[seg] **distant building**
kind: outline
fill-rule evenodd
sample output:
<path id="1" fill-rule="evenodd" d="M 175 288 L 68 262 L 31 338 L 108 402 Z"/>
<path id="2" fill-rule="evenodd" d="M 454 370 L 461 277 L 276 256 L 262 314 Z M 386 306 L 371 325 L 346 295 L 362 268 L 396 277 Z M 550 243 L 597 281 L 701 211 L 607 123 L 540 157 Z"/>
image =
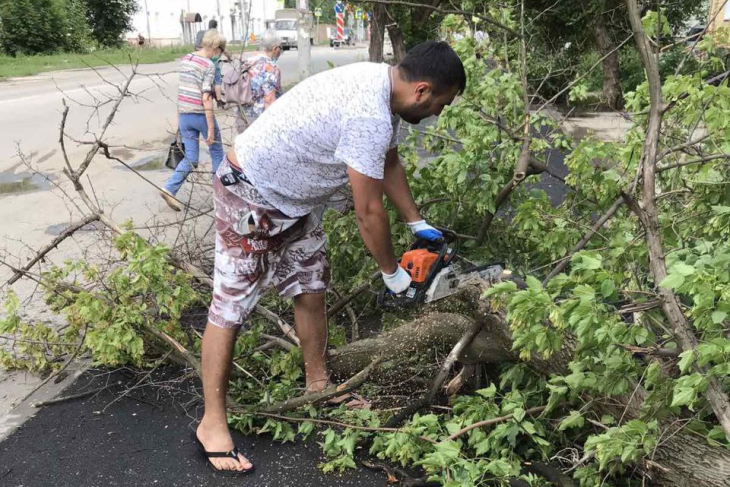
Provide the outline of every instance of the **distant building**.
<path id="1" fill-rule="evenodd" d="M 730 27 L 730 1 L 722 0 L 712 0 L 711 5 L 709 19 L 710 24 L 708 30 L 713 31 L 720 27 Z"/>
<path id="2" fill-rule="evenodd" d="M 142 34 L 150 45 L 157 46 L 187 44 L 192 44 L 198 31 L 207 28 L 209 20 L 218 20 L 218 30 L 230 41 L 240 42 L 246 32 L 258 37 L 266 30 L 266 20 L 273 19 L 275 11 L 284 7 L 284 0 L 137 0 L 139 9 L 133 20 L 135 29 L 127 34 L 129 42 L 136 43 L 138 34 Z"/>

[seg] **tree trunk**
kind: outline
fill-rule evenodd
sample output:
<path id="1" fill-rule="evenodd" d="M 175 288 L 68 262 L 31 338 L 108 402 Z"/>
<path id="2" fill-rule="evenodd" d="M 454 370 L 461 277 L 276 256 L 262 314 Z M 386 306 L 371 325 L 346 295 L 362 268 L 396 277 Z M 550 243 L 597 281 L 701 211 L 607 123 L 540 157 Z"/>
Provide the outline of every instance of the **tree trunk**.
<path id="1" fill-rule="evenodd" d="M 662 441 L 652 460 L 657 466 L 649 462 L 645 462 L 647 469 L 654 479 L 653 485 L 665 487 L 703 487 L 707 486 L 716 487 L 730 487 L 730 451 L 722 447 L 709 446 L 705 438 L 684 432 L 673 436 L 666 441 Z"/>
<path id="2" fill-rule="evenodd" d="M 411 22 L 413 27 L 423 27 L 433 13 L 433 10 L 425 8 L 414 8 L 412 14 Z M 432 0 L 426 3 L 436 8 L 440 7 L 442 0 Z"/>
<path id="3" fill-rule="evenodd" d="M 396 64 L 401 62 L 405 58 L 406 54 L 405 42 L 404 37 L 402 30 L 398 24 L 393 22 L 387 25 L 388 32 L 393 48 L 394 60 Z"/>
<path id="4" fill-rule="evenodd" d="M 385 26 L 387 22 L 386 6 L 382 4 L 375 4 L 373 7 L 373 15 L 370 30 L 369 57 L 369 61 L 378 63 L 383 62 L 384 58 L 383 46 L 384 44 Z"/>
<path id="5" fill-rule="evenodd" d="M 391 361 L 404 360 L 418 353 L 435 348 L 450 350 L 464 334 L 473 322 L 470 318 L 456 313 L 433 312 L 424 315 L 395 329 L 373 338 L 359 340 L 331 352 L 328 364 L 333 374 L 340 379 L 350 377 L 367 366 L 380 354 L 384 363 Z M 497 329 L 507 324 L 492 315 L 486 320 L 488 324 L 466 349 L 459 360 L 468 363 L 495 363 L 515 361 L 518 357 L 510 350 L 511 341 L 506 334 L 507 329 L 499 331 Z M 383 367 L 385 375 L 381 379 L 388 380 L 397 370 L 388 371 L 388 367 Z"/>
<path id="6" fill-rule="evenodd" d="M 597 47 L 602 57 L 606 56 L 602 61 L 604 78 L 603 85 L 603 91 L 606 102 L 609 108 L 616 110 L 623 108 L 624 100 L 620 83 L 620 72 L 618 52 L 615 47 L 602 15 L 596 15 L 593 27 L 593 31 Z"/>

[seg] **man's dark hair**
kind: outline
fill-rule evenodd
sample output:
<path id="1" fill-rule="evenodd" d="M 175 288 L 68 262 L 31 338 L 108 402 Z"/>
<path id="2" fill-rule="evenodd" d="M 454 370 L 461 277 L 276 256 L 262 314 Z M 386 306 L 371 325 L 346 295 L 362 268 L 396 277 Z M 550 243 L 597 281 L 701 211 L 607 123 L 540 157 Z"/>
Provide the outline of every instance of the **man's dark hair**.
<path id="1" fill-rule="evenodd" d="M 458 85 L 459 93 L 463 92 L 466 86 L 466 76 L 463 64 L 458 56 L 446 42 L 440 41 L 428 41 L 417 45 L 410 50 L 399 66 L 406 80 L 410 82 L 423 81 L 430 81 L 434 86 L 434 92 L 442 93 L 453 87 Z"/>
<path id="2" fill-rule="evenodd" d="M 208 24 L 208 28 L 211 29 L 217 29 L 218 25 L 218 24 L 217 20 L 213 19 L 211 19 Z"/>

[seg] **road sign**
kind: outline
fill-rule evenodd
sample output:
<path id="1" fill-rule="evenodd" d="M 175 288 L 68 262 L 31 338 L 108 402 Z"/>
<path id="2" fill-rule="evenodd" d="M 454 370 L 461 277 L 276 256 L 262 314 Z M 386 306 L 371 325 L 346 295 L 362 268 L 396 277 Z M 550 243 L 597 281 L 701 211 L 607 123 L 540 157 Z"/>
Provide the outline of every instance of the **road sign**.
<path id="1" fill-rule="evenodd" d="M 344 38 L 344 5 L 339 1 L 335 4 L 334 8 L 336 16 L 336 36 L 337 40 L 342 41 Z"/>
<path id="2" fill-rule="evenodd" d="M 320 17 L 322 16 L 322 12 L 321 8 L 316 8 L 315 11 L 315 16 L 319 18 Z"/>

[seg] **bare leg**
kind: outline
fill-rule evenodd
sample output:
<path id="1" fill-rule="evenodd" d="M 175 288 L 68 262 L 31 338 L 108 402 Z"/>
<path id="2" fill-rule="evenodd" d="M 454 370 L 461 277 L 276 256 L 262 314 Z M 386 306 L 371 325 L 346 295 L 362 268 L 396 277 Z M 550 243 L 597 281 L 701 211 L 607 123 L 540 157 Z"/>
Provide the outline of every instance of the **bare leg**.
<path id="1" fill-rule="evenodd" d="M 205 412 L 197 431 L 198 438 L 202 443 L 206 450 L 211 452 L 230 451 L 234 445 L 227 423 L 226 404 L 226 399 L 233 352 L 237 331 L 232 329 L 224 329 L 208 323 L 205 330 L 202 342 L 202 377 L 205 407 Z M 238 462 L 231 458 L 211 458 L 210 460 L 216 468 L 224 470 L 246 470 L 252 467 L 251 463 L 239 453 Z"/>
<path id="2" fill-rule="evenodd" d="M 325 296 L 322 292 L 318 294 L 301 294 L 295 297 L 294 304 L 296 332 L 301 342 L 301 346 L 305 368 L 307 391 L 320 391 L 326 388 L 328 384 L 328 374 L 326 366 L 326 347 L 327 335 L 325 305 Z"/>

